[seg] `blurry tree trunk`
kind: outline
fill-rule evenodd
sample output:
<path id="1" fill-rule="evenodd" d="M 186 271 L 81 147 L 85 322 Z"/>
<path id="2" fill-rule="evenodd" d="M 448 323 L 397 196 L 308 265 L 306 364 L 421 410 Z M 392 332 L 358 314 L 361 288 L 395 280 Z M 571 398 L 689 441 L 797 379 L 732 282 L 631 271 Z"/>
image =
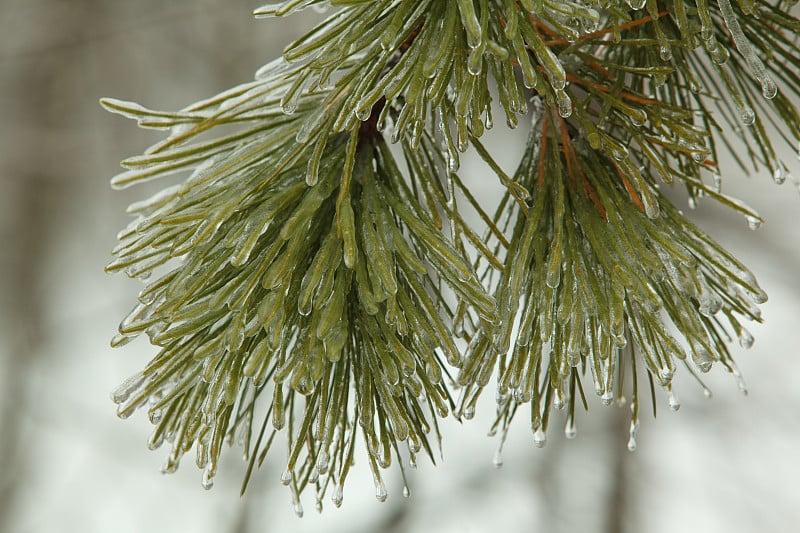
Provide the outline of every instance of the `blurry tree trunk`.
<path id="1" fill-rule="evenodd" d="M 15 191 L 16 215 L 8 232 L 13 248 L 19 252 L 7 266 L 11 271 L 3 279 L 6 309 L 1 310 L 9 325 L 10 337 L 7 342 L 8 352 L 0 389 L 2 393 L 0 417 L 0 455 L 4 465 L 0 472 L 0 531 L 12 531 L 9 523 L 16 499 L 15 493 L 20 481 L 24 477 L 29 458 L 25 456 L 25 447 L 22 441 L 22 423 L 25 417 L 26 395 L 26 377 L 31 373 L 42 337 L 41 318 L 41 305 L 37 291 L 43 247 L 49 224 L 46 179 L 36 176 L 21 176 L 17 185 L 11 189 Z"/>
<path id="2" fill-rule="evenodd" d="M 82 61 L 65 61 L 63 54 L 92 33 L 94 25 L 86 21 L 85 15 L 94 12 L 95 2 L 83 1 L 62 5 L 51 5 L 56 13 L 37 21 L 48 29 L 34 33 L 39 41 L 26 39 L 15 42 L 15 37 L 26 35 L 33 29 L 23 24 L 31 19 L 29 10 L 37 7 L 20 3 L 9 7 L 8 16 L 19 22 L 0 38 L 0 44 L 6 53 L 0 60 L 4 93 L 0 103 L 7 138 L 0 152 L 0 177 L 9 214 L 4 222 L 3 251 L 6 256 L 0 267 L 0 316 L 8 329 L 6 344 L 8 351 L 0 383 L 0 454 L 3 466 L 0 470 L 0 531 L 13 531 L 13 513 L 18 502 L 18 489 L 23 486 L 32 457 L 23 422 L 31 419 L 32 411 L 29 395 L 30 384 L 47 334 L 44 327 L 44 300 L 41 293 L 43 276 L 54 271 L 52 266 L 45 267 L 49 241 L 61 197 L 69 197 L 60 191 L 72 176 L 62 174 L 70 163 L 59 159 L 65 147 L 60 145 L 60 140 L 78 141 L 69 135 L 72 120 L 84 110 L 70 105 L 74 69 L 84 66 Z M 59 24 L 49 24 L 57 16 Z"/>
<path id="3" fill-rule="evenodd" d="M 609 481 L 609 488 L 606 521 L 604 529 L 604 533 L 625 533 L 625 527 L 628 517 L 629 499 L 628 480 L 628 462 L 634 459 L 621 440 L 622 436 L 626 434 L 630 420 L 627 409 L 617 408 L 613 415 L 614 423 L 610 429 L 611 435 L 611 443 L 609 447 L 610 456 L 608 477 Z"/>

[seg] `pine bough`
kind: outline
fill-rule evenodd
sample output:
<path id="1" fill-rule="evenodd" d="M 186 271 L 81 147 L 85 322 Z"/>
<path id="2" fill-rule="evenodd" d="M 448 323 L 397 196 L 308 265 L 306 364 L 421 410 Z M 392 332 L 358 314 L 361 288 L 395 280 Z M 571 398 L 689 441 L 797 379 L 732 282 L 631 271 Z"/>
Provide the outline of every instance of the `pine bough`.
<path id="1" fill-rule="evenodd" d="M 283 477 L 301 514 L 300 495 L 306 487 L 340 505 L 357 438 L 365 442 L 379 500 L 387 498 L 380 472 L 393 462 L 414 464 L 419 453 L 434 459 L 440 417 L 472 418 L 484 387 L 496 382 L 497 418 L 492 430 L 506 432 L 518 409 L 529 409 L 534 444 L 544 445 L 553 408 L 566 410 L 566 436 L 575 436 L 575 405 L 588 409 L 587 384 L 605 404 L 630 398 L 630 449 L 635 448 L 640 406 L 639 380 L 646 378 L 655 410 L 656 390 L 664 390 L 673 409 L 678 408 L 671 384 L 679 367 L 696 378 L 716 364 L 740 377 L 727 345 L 734 337 L 746 348 L 754 341 L 742 322 L 762 320 L 758 306 L 767 299 L 749 270 L 695 226 L 658 190 L 661 184 L 684 186 L 692 206 L 707 196 L 741 213 L 753 229 L 762 221 L 747 205 L 722 193 L 718 156 L 723 149 L 745 170 L 766 165 L 779 183 L 791 178 L 770 137 L 795 145 L 800 135 L 800 118 L 792 101 L 800 92 L 799 20 L 790 13 L 793 2 L 709 0 L 290 0 L 257 9 L 257 17 L 283 17 L 308 7 L 333 8 L 327 19 L 286 48 L 282 57 L 260 69 L 255 80 L 173 113 L 106 98 L 103 106 L 167 135 L 142 155 L 127 159 L 112 183 L 117 189 L 180 172 L 189 177 L 128 209 L 135 219 L 121 234 L 109 269 L 148 281 L 111 344 L 122 345 L 144 332 L 160 352 L 112 395 L 123 418 L 144 407 L 155 427 L 148 446 L 171 446 L 164 471 L 173 472 L 184 454 L 194 448 L 205 488 L 211 487 L 224 443 L 242 444 L 248 466 L 243 488 L 279 433 L 287 439 L 289 452 Z M 524 114 L 531 125 L 524 156 L 513 176 L 506 175 L 478 139 L 493 125 L 494 111 L 513 129 Z M 490 214 L 459 176 L 460 153 L 472 148 L 495 172 L 506 196 Z M 480 228 L 465 222 L 477 213 Z"/>

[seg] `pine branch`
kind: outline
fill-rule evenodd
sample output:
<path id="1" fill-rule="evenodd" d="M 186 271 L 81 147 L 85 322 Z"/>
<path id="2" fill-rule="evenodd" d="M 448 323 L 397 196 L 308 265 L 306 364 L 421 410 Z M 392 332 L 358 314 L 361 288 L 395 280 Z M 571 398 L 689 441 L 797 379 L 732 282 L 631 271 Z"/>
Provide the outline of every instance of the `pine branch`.
<path id="1" fill-rule="evenodd" d="M 774 141 L 795 145 L 800 137 L 800 117 L 792 100 L 800 93 L 800 21 L 789 12 L 793 3 L 758 0 L 637 0 L 557 2 L 553 0 L 289 0 L 255 10 L 258 17 L 286 16 L 311 6 L 336 8 L 326 20 L 285 48 L 284 57 L 263 67 L 252 81 L 176 112 L 150 110 L 135 104 L 105 98 L 103 106 L 167 135 L 143 154 L 122 161 L 126 170 L 111 180 L 118 189 L 183 172 L 189 177 L 128 209 L 137 218 L 121 234 L 109 269 L 149 281 L 112 344 L 121 346 L 143 332 L 160 352 L 112 395 L 122 418 L 145 406 L 155 427 L 149 446 L 172 445 L 164 471 L 174 471 L 185 453 L 195 446 L 205 488 L 212 485 L 223 443 L 241 443 L 249 463 L 243 489 L 279 434 L 287 437 L 289 453 L 282 481 L 290 487 L 298 514 L 302 513 L 300 494 L 311 485 L 319 502 L 329 492 L 339 506 L 358 437 L 364 439 L 379 501 L 386 498 L 381 469 L 423 453 L 433 461 L 440 417 L 472 418 L 484 387 L 497 375 L 500 446 L 518 408 L 530 402 L 535 444 L 544 445 L 552 408 L 567 408 L 566 435 L 575 436 L 575 405 L 589 406 L 583 387 L 590 379 L 604 404 L 631 398 L 630 448 L 635 448 L 640 408 L 638 383 L 646 377 L 654 403 L 660 387 L 674 410 L 679 406 L 671 385 L 680 366 L 697 378 L 718 363 L 741 379 L 727 345 L 735 336 L 745 348 L 754 341 L 742 322 L 762 320 L 758 306 L 767 299 L 749 270 L 690 222 L 661 192 L 662 185 L 684 185 L 692 206 L 706 196 L 742 214 L 753 229 L 763 221 L 746 203 L 722 193 L 721 155 L 728 152 L 743 171 L 765 165 L 777 184 L 792 179 Z M 524 114 L 532 115 L 532 131 L 515 175 L 507 176 L 480 139 L 492 126 L 495 99 L 512 129 Z M 493 216 L 458 175 L 461 153 L 472 147 L 490 167 L 507 193 Z M 484 231 L 465 222 L 464 210 L 476 212 Z"/>
<path id="2" fill-rule="evenodd" d="M 294 142 L 321 99 L 314 96 L 301 99 L 297 112 L 287 117 L 279 110 L 275 88 L 281 86 L 269 78 L 176 114 L 155 112 L 121 102 L 104 100 L 107 109 L 138 117 L 142 125 L 173 128 L 170 137 L 149 150 L 147 155 L 124 162 L 133 169 L 114 179 L 118 186 L 163 176 L 201 161 L 187 181 L 131 208 L 138 218 L 122 236 L 109 271 L 125 269 L 130 276 L 146 278 L 155 268 L 181 261 L 140 293 L 140 302 L 121 326 L 115 345 L 126 343 L 144 331 L 161 351 L 143 372 L 132 377 L 114 394 L 121 418 L 146 405 L 156 427 L 149 446 L 157 449 L 165 439 L 173 445 L 164 471 L 175 471 L 183 454 L 196 443 L 205 486 L 211 487 L 223 441 L 242 442 L 252 465 L 270 446 L 262 441 L 269 417 L 276 432 L 287 424 L 290 454 L 283 480 L 297 494 L 311 483 L 320 499 L 332 483 L 334 503 L 340 504 L 356 433 L 361 433 L 371 454 L 378 495 L 385 491 L 379 469 L 402 457 L 396 445 L 407 442 L 410 454 L 433 451 L 428 438 L 435 416 L 447 416 L 452 401 L 443 383 L 444 360 L 457 367 L 461 357 L 451 337 L 454 309 L 442 291 L 445 284 L 484 319 L 494 317 L 494 301 L 477 282 L 469 261 L 442 235 L 442 210 L 452 226 L 464 226 L 428 163 L 416 160 L 409 175 L 402 174 L 386 142 L 363 124 L 348 134 L 335 134 L 316 145 Z M 246 130 L 215 139 L 186 144 L 196 136 L 236 122 L 246 122 Z M 273 396 L 256 442 L 251 446 L 251 434 L 261 394 Z"/>

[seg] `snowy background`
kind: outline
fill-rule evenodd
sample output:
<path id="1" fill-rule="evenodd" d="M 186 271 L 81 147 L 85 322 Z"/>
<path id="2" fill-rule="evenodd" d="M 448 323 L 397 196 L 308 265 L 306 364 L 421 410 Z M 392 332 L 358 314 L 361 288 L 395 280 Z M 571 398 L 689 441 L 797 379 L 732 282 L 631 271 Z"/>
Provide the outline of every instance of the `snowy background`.
<path id="1" fill-rule="evenodd" d="M 245 498 L 237 496 L 244 467 L 235 451 L 226 454 L 215 488 L 208 493 L 200 488 L 200 473 L 189 461 L 172 477 L 158 473 L 166 451 L 146 451 L 149 424 L 140 413 L 124 423 L 116 418 L 108 393 L 155 353 L 143 340 L 116 351 L 107 347 L 118 321 L 133 304 L 138 283 L 102 273 L 118 230 L 126 224 L 125 205 L 145 195 L 144 188 L 112 193 L 107 182 L 122 160 L 157 140 L 155 136 L 101 110 L 97 102 L 104 95 L 172 110 L 243 81 L 311 23 L 299 16 L 285 21 L 254 21 L 250 15 L 257 2 L 214 0 L 1 0 L 0 11 L 0 533 L 41 533 L 54 531 L 109 532 L 422 532 L 461 533 L 545 531 L 666 532 L 791 532 L 800 529 L 800 195 L 791 184 L 774 185 L 767 172 L 749 177 L 733 172 L 726 174 L 725 192 L 746 198 L 768 221 L 753 233 L 742 218 L 708 202 L 691 215 L 712 235 L 750 265 L 771 297 L 763 309 L 767 324 L 753 328 L 757 344 L 747 352 L 736 347 L 735 355 L 748 382 L 750 396 L 741 395 L 734 379 L 716 367 L 707 381 L 715 392 L 712 401 L 683 372 L 675 387 L 684 407 L 672 414 L 663 402 L 657 421 L 643 417 L 638 452 L 627 452 L 627 410 L 591 403 L 592 416 L 578 415 L 578 439 L 567 442 L 554 426 L 546 449 L 536 449 L 524 422 L 512 428 L 500 470 L 491 465 L 497 440 L 486 436 L 494 400 L 487 394 L 474 421 L 461 427 L 451 419 L 444 422 L 444 462 L 435 468 L 424 461 L 411 474 L 411 498 L 401 497 L 401 480 L 390 477 L 388 502 L 376 503 L 369 473 L 361 462 L 352 474 L 341 510 L 328 503 L 320 516 L 308 494 L 305 519 L 295 518 L 275 460 L 256 473 Z M 509 169 L 521 150 L 522 133 L 495 129 L 491 136 Z M 796 153 L 787 149 L 783 159 L 795 174 L 800 174 Z"/>

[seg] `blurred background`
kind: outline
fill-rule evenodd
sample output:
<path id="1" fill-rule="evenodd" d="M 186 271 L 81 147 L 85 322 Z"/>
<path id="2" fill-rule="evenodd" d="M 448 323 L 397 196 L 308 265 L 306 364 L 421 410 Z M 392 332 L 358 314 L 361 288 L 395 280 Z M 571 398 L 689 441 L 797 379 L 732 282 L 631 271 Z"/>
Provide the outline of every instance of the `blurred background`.
<path id="1" fill-rule="evenodd" d="M 790 182 L 778 188 L 766 172 L 748 177 L 735 170 L 726 174 L 725 192 L 747 199 L 768 221 L 758 232 L 749 231 L 744 219 L 708 202 L 690 215 L 752 268 L 771 297 L 763 309 L 767 324 L 753 328 L 757 344 L 749 351 L 733 348 L 751 393 L 745 398 L 733 378 L 716 367 L 707 380 L 715 395 L 711 401 L 684 371 L 675 382 L 683 409 L 670 413 L 662 396 L 658 420 L 643 416 L 637 452 L 626 450 L 628 410 L 591 403 L 592 415 L 577 415 L 578 438 L 567 442 L 554 424 L 546 448 L 536 449 L 524 422 L 511 429 L 501 469 L 491 464 L 498 440 L 486 436 L 495 406 L 487 394 L 471 424 L 444 421 L 444 462 L 435 468 L 425 461 L 410 474 L 411 498 L 403 499 L 401 480 L 390 477 L 388 502 L 376 503 L 369 471 L 360 462 L 350 478 L 341 510 L 326 501 L 323 515 L 315 513 L 312 493 L 305 498 L 305 518 L 295 518 L 288 490 L 280 484 L 277 459 L 256 473 L 244 498 L 238 496 L 244 468 L 238 448 L 227 453 L 213 491 L 202 491 L 199 472 L 188 459 L 176 475 L 159 474 L 166 451 L 146 451 L 149 424 L 141 413 L 124 422 L 117 419 L 108 393 L 156 353 L 144 340 L 114 351 L 107 344 L 140 289 L 135 281 L 103 274 L 118 230 L 126 224 L 125 206 L 147 194 L 144 187 L 112 193 L 107 179 L 118 171 L 118 162 L 156 141 L 158 137 L 100 109 L 98 98 L 110 96 L 162 109 L 175 109 L 252 78 L 252 73 L 321 16 L 312 12 L 281 21 L 256 21 L 249 15 L 258 2 L 221 0 L 0 0 L 0 462 L 0 533 L 34 533 L 55 531 L 108 532 L 350 532 L 575 532 L 791 532 L 800 527 L 800 326 L 800 195 Z M 509 171 L 521 152 L 524 134 L 496 128 L 489 138 Z M 477 187 L 495 185 L 467 161 L 463 175 L 475 174 Z M 796 153 L 787 149 L 783 157 L 791 171 L 800 174 Z"/>

